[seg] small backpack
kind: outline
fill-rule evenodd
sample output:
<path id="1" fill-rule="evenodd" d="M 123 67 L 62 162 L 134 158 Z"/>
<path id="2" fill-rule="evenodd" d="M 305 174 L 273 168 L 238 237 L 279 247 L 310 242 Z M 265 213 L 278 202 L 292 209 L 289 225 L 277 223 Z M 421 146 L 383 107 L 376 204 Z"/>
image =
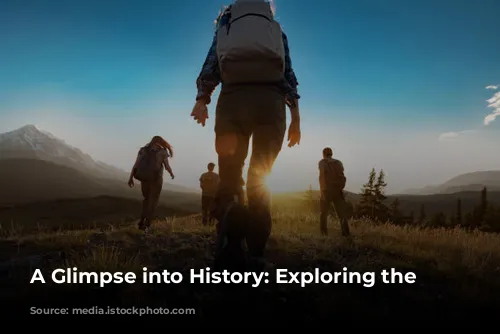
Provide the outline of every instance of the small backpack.
<path id="1" fill-rule="evenodd" d="M 326 182 L 328 189 L 335 191 L 341 191 L 345 188 L 346 182 L 346 177 L 345 177 L 342 163 L 338 160 L 334 159 L 330 159 L 332 160 L 327 161 L 327 167 L 325 173 Z"/>
<path id="2" fill-rule="evenodd" d="M 162 164 L 158 162 L 158 150 L 148 147 L 144 147 L 142 153 L 136 166 L 136 169 L 134 174 L 134 178 L 142 182 L 146 182 L 156 180 L 160 175 L 162 167 L 163 168 Z"/>
<path id="3" fill-rule="evenodd" d="M 208 193 L 211 193 L 216 191 L 218 183 L 218 176 L 214 173 L 205 173 L 203 177 L 204 191 Z"/>
<path id="4" fill-rule="evenodd" d="M 285 52 L 281 26 L 274 18 L 270 4 L 264 1 L 260 2 L 238 1 L 230 6 L 228 23 L 221 26 L 217 32 L 217 53 L 222 82 L 226 84 L 253 83 L 269 83 L 278 82 L 283 78 L 285 66 Z"/>

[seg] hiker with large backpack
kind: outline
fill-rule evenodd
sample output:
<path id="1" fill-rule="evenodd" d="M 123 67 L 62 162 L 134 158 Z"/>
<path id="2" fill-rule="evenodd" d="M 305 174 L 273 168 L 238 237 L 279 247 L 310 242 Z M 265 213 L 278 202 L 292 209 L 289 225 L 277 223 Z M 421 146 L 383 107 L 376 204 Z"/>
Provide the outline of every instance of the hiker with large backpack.
<path id="1" fill-rule="evenodd" d="M 323 149 L 323 159 L 319 161 L 319 180 L 321 196 L 320 199 L 320 232 L 323 236 L 328 234 L 327 223 L 328 216 L 333 206 L 340 222 L 341 232 L 343 236 L 349 236 L 350 234 L 348 223 L 348 210 L 347 203 L 345 199 L 343 191 L 346 184 L 346 176 L 345 178 L 343 163 L 339 160 L 333 158 L 333 150 L 328 147 Z"/>
<path id="2" fill-rule="evenodd" d="M 288 133 L 288 146 L 292 147 L 300 143 L 300 122 L 297 87 L 298 83 L 291 64 L 287 37 L 274 17 L 273 9 L 269 2 L 262 0 L 237 0 L 221 12 L 216 22 L 216 32 L 197 81 L 198 92 L 191 116 L 204 127 L 208 116 L 207 106 L 211 101 L 211 95 L 220 82 L 221 91 L 217 102 L 215 120 L 215 146 L 218 157 L 220 183 L 214 202 L 212 213 L 217 220 L 218 244 L 215 261 L 215 267 L 241 268 L 248 258 L 241 245 L 245 239 L 252 264 L 265 265 L 264 252 L 271 230 L 270 194 L 264 183 L 264 179 L 270 172 L 281 149 L 286 132 L 286 105 L 290 109 L 291 121 Z M 247 176 L 246 193 L 248 209 L 240 202 L 242 174 L 252 136 L 252 152 Z"/>
<path id="3" fill-rule="evenodd" d="M 202 221 L 203 225 L 207 225 L 207 223 L 212 223 L 212 218 L 209 211 L 216 193 L 219 180 L 218 174 L 214 172 L 215 164 L 211 162 L 207 166 L 208 171 L 203 173 L 199 179 L 200 183 L 200 187 L 202 191 Z"/>
<path id="4" fill-rule="evenodd" d="M 143 197 L 143 201 L 141 218 L 138 224 L 139 229 L 146 231 L 150 228 L 154 212 L 157 206 L 162 189 L 163 183 L 163 169 L 167 170 L 173 180 L 174 175 L 170 166 L 168 158 L 173 156 L 173 150 L 170 144 L 160 136 L 154 136 L 151 141 L 139 150 L 136 160 L 131 172 L 128 182 L 129 187 L 134 187 L 134 178 L 141 182 L 141 190 Z"/>

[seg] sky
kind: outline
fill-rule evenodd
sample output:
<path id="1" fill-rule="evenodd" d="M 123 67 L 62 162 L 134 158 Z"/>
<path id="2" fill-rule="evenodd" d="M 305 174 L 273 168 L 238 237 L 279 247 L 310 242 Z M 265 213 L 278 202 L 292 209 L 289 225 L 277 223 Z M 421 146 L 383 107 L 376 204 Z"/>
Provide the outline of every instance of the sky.
<path id="1" fill-rule="evenodd" d="M 312 186 L 318 188 L 318 165 L 323 147 L 333 147 L 336 157 L 344 163 L 348 190 L 359 191 L 372 168 L 385 170 L 388 194 L 439 183 L 464 172 L 500 169 L 500 116 L 500 85 L 499 0 L 432 0 L 411 1 L 389 0 L 320 0 L 316 1 L 276 0 L 276 15 L 288 37 L 293 67 L 299 81 L 302 139 L 300 146 L 288 149 L 285 142 L 267 183 L 275 191 L 300 191 Z M 209 107 L 210 117 L 204 129 L 190 118 L 196 95 L 196 80 L 213 37 L 213 23 L 225 0 L 157 1 L 109 1 L 2 0 L 0 4 L 0 133 L 28 124 L 34 124 L 100 160 L 129 171 L 138 149 L 158 133 L 173 145 L 175 152 L 171 165 L 177 177 L 171 183 L 198 188 L 198 179 L 209 161 L 218 162 L 214 147 L 214 114 L 218 88 Z"/>

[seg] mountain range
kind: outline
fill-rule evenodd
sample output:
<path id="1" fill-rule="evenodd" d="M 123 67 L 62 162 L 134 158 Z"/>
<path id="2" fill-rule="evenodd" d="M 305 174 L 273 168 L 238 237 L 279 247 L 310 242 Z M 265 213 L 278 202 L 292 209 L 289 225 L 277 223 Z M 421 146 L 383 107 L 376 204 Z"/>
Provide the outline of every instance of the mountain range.
<path id="1" fill-rule="evenodd" d="M 0 159 L 33 159 L 46 161 L 72 168 L 86 174 L 99 178 L 106 178 L 123 181 L 128 179 L 128 172 L 108 164 L 93 159 L 90 155 L 83 152 L 79 149 L 68 144 L 63 140 L 46 131 L 40 129 L 33 125 L 27 125 L 17 129 L 6 133 L 0 134 Z M 165 182 L 164 189 L 174 191 L 179 191 L 192 192 L 193 190 Z"/>
<path id="2" fill-rule="evenodd" d="M 130 189 L 127 185 L 128 173 L 116 167 L 93 159 L 90 155 L 83 152 L 79 149 L 68 144 L 63 140 L 33 125 L 27 125 L 20 128 L 0 135 L 0 182 L 2 190 L 0 194 L 0 204 L 15 204 L 66 198 L 80 198 L 105 195 L 140 199 L 140 189 Z M 186 201 L 191 202 L 199 197 L 193 190 L 165 182 L 162 199 L 172 202 Z"/>
<path id="3" fill-rule="evenodd" d="M 114 166 L 95 160 L 88 154 L 68 144 L 63 140 L 33 125 L 27 125 L 20 128 L 0 135 L 0 207 L 45 201 L 109 196 L 118 198 L 141 199 L 140 186 L 130 190 L 126 183 L 128 173 Z M 457 176 L 440 185 L 408 190 L 402 194 L 388 196 L 389 201 L 397 197 L 401 203 L 401 208 L 407 212 L 418 210 L 423 203 L 428 212 L 452 211 L 456 204 L 456 198 L 461 197 L 464 209 L 471 208 L 477 204 L 479 191 L 484 187 L 488 187 L 491 201 L 500 204 L 500 171 L 478 171 Z M 199 194 L 194 190 L 165 182 L 160 202 L 164 204 L 190 211 L 199 210 Z M 291 198 L 302 198 L 303 192 L 294 194 L 282 194 Z M 349 192 L 348 197 L 355 202 L 360 196 Z"/>

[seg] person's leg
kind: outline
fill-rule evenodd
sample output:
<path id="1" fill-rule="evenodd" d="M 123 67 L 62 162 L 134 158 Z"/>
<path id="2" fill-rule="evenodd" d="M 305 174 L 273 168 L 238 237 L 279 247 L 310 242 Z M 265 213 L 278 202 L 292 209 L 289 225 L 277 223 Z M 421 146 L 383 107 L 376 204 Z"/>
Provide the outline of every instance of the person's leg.
<path id="1" fill-rule="evenodd" d="M 149 190 L 149 196 L 147 210 L 147 216 L 144 223 L 146 227 L 150 227 L 159 201 L 159 199 L 161 192 L 163 183 L 163 179 L 159 178 L 158 180 L 151 182 L 151 184 Z"/>
<path id="2" fill-rule="evenodd" d="M 227 267 L 227 263 L 231 263 L 242 262 L 244 254 L 242 246 L 247 217 L 242 217 L 246 214 L 239 205 L 237 198 L 239 194 L 240 185 L 244 163 L 248 153 L 248 145 L 251 132 L 248 128 L 249 124 L 246 117 L 245 105 L 240 92 L 233 92 L 229 93 L 223 90 L 220 94 L 216 109 L 215 140 L 215 147 L 218 155 L 219 177 L 219 184 L 212 204 L 211 215 L 216 219 L 217 241 L 216 266 L 222 265 Z"/>
<path id="3" fill-rule="evenodd" d="M 245 184 L 245 182 L 242 175 L 240 182 L 240 186 L 238 189 L 238 196 L 237 194 L 238 199 L 238 203 L 243 206 L 244 205 L 246 204 L 246 196 L 244 188 Z"/>
<path id="4" fill-rule="evenodd" d="M 202 195 L 201 199 L 202 209 L 202 224 L 205 225 L 207 224 L 208 220 L 208 216 L 209 204 L 207 200 L 208 197 L 206 195 Z"/>
<path id="5" fill-rule="evenodd" d="M 330 210 L 331 201 L 328 197 L 328 195 L 323 192 L 321 193 L 320 204 L 320 234 L 324 236 L 328 235 L 328 229 L 327 227 L 328 217 Z"/>
<path id="6" fill-rule="evenodd" d="M 144 229 L 145 227 L 145 223 L 148 217 L 148 210 L 149 206 L 150 196 L 151 183 L 149 182 L 141 182 L 141 190 L 143 198 L 142 205 L 141 219 L 138 225 L 140 229 Z"/>
<path id="7" fill-rule="evenodd" d="M 333 197 L 333 204 L 340 223 L 341 231 L 342 235 L 344 236 L 348 236 L 350 235 L 350 231 L 348 223 L 348 210 L 347 203 L 344 196 L 343 192 L 342 191 L 334 196 Z"/>
<path id="8" fill-rule="evenodd" d="M 212 207 L 214 199 L 214 196 L 206 196 L 207 218 L 207 223 L 210 225 L 214 224 L 213 223 L 213 217 L 210 213 L 210 208 Z"/>
<path id="9" fill-rule="evenodd" d="M 248 172 L 246 190 L 249 209 L 255 217 L 252 225 L 248 227 L 247 234 L 247 243 L 250 255 L 257 258 L 262 257 L 272 228 L 271 205 L 271 194 L 265 182 L 267 177 L 271 172 L 275 161 L 281 150 L 286 130 L 286 105 L 283 96 L 274 90 L 266 88 L 262 89 L 256 91 L 255 97 L 251 103 L 254 128 L 252 142 L 252 154 Z"/>

